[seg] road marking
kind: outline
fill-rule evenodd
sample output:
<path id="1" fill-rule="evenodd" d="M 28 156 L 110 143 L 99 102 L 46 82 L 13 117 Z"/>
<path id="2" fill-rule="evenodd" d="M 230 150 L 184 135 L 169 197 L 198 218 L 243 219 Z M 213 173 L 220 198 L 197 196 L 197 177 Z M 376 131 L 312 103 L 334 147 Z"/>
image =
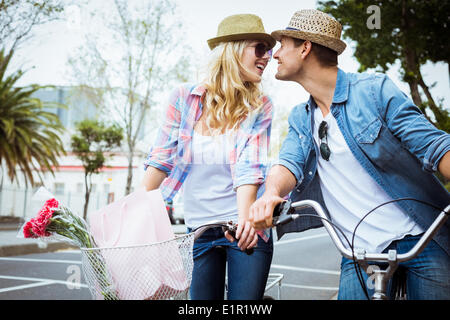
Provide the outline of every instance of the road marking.
<path id="1" fill-rule="evenodd" d="M 302 241 L 309 240 L 318 238 L 325 237 L 329 236 L 328 233 L 322 233 L 324 234 L 313 235 L 299 238 L 287 240 L 283 240 L 274 242 L 274 246 L 287 244 Z"/>
<path id="2" fill-rule="evenodd" d="M 320 273 L 327 274 L 336 275 L 340 275 L 340 271 L 330 270 L 321 269 L 313 268 L 315 269 L 310 268 L 296 267 L 283 265 L 273 264 L 272 263 L 271 268 L 286 270 L 302 272 Z"/>
<path id="3" fill-rule="evenodd" d="M 71 253 L 80 254 L 81 252 L 81 250 L 71 249 L 67 250 L 66 248 L 66 250 L 62 250 L 55 252 L 58 253 Z"/>
<path id="4" fill-rule="evenodd" d="M 39 262 L 58 263 L 78 264 L 82 264 L 82 262 L 78 260 L 68 260 L 48 259 L 40 259 L 22 258 L 4 257 L 0 257 L 0 261 L 14 261 L 33 262 Z"/>
<path id="5" fill-rule="evenodd" d="M 20 290 L 26 289 L 34 287 L 44 286 L 52 284 L 54 284 L 54 282 L 46 282 L 42 281 L 44 282 L 38 282 L 30 284 L 17 286 L 13 287 L 3 288 L 5 289 L 0 289 L 0 293 L 7 292 L 11 291 Z"/>
<path id="6" fill-rule="evenodd" d="M 23 281 L 29 281 L 41 283 L 41 285 L 58 284 L 63 284 L 67 286 L 77 286 L 85 288 L 89 288 L 86 284 L 80 283 L 76 283 L 68 281 L 50 279 L 40 278 L 25 277 L 11 276 L 0 275 L 0 279 L 18 280 Z M 1 289 L 0 288 L 0 292 L 11 291 L 10 289 L 13 288 L 18 288 L 14 290 L 18 290 L 22 288 L 22 289 L 27 287 L 28 286 L 38 286 L 34 284 L 29 284 L 27 285 L 19 286 Z"/>
<path id="7" fill-rule="evenodd" d="M 311 286 L 300 285 L 294 284 L 290 284 L 282 283 L 281 287 L 290 287 L 300 289 L 316 290 L 333 291 L 337 291 L 340 289 L 337 287 L 329 287 Z"/>

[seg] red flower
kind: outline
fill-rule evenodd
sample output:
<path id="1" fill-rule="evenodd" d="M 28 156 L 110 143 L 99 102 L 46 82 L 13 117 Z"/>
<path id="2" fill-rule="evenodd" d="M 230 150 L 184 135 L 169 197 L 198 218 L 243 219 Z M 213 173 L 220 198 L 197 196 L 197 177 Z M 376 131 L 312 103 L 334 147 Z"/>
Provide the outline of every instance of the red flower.
<path id="1" fill-rule="evenodd" d="M 50 224 L 53 212 L 50 208 L 44 207 L 39 213 L 37 217 L 33 219 L 32 220 L 33 224 L 32 231 L 35 234 L 39 237 L 50 236 L 50 233 L 46 231 L 47 226 Z"/>
<path id="2" fill-rule="evenodd" d="M 23 229 L 24 237 L 27 238 L 37 238 L 37 236 L 33 233 L 32 229 L 33 227 L 33 223 L 34 219 L 31 219 L 31 220 L 27 222 Z"/>
<path id="3" fill-rule="evenodd" d="M 36 217 L 27 222 L 23 230 L 25 238 L 47 237 L 51 235 L 46 229 L 51 222 L 53 216 L 53 212 L 59 205 L 58 201 L 54 198 L 53 198 L 46 201 L 42 209 L 41 209 Z"/>
<path id="4" fill-rule="evenodd" d="M 59 205 L 58 201 L 54 198 L 47 200 L 44 205 L 44 207 L 53 208 L 57 208 Z"/>

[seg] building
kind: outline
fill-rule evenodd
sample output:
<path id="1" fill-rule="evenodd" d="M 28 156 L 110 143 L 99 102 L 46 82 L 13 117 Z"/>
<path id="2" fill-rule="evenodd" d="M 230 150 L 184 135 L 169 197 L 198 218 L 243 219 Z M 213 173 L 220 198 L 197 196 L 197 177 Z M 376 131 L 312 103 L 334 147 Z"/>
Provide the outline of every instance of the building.
<path id="1" fill-rule="evenodd" d="M 63 125 L 67 130 L 62 138 L 67 154 L 59 159 L 60 166 L 55 171 L 54 175 L 48 172 L 43 173 L 43 186 L 74 211 L 82 215 L 85 199 L 85 184 L 84 169 L 80 160 L 70 150 L 70 139 L 75 130 L 76 123 L 87 118 L 92 119 L 98 118 L 100 114 L 96 107 L 91 103 L 84 93 L 80 93 L 73 87 L 48 87 L 36 92 L 35 97 L 46 102 L 54 102 L 66 105 L 68 108 L 53 108 L 47 110 L 57 114 Z M 99 209 L 107 204 L 124 196 L 128 171 L 128 155 L 121 150 L 113 152 L 110 159 L 100 173 L 92 176 L 92 190 L 90 198 L 88 212 Z M 29 209 L 35 205 L 30 200 L 37 188 L 26 187 L 24 180 L 19 176 L 18 181 L 11 184 L 9 179 L 4 179 L 0 195 L 0 215 L 9 215 L 22 217 L 35 216 L 35 209 Z M 132 190 L 138 188 L 141 182 L 143 174 L 143 163 L 150 144 L 141 140 L 137 145 L 137 151 L 133 161 L 133 173 Z M 139 137 L 146 137 L 145 132 L 140 132 Z"/>

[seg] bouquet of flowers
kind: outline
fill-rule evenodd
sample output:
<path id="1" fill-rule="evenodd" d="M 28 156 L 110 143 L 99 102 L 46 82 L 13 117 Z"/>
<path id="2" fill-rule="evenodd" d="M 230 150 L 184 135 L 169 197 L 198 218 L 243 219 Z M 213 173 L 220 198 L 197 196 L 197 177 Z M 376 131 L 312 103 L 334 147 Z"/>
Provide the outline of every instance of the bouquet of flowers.
<path id="1" fill-rule="evenodd" d="M 96 245 L 93 239 L 89 234 L 86 222 L 80 217 L 72 212 L 66 207 L 60 204 L 55 198 L 47 200 L 36 217 L 31 219 L 23 225 L 23 236 L 26 238 L 45 238 L 52 239 L 59 235 L 59 239 L 79 247 L 93 248 Z"/>
<path id="2" fill-rule="evenodd" d="M 24 223 L 18 236 L 22 236 L 25 238 L 38 238 L 42 240 L 60 240 L 73 245 L 83 248 L 93 248 L 97 247 L 93 238 L 88 230 L 88 226 L 85 220 L 60 203 L 60 202 L 44 189 L 40 189 L 36 193 L 34 198 L 46 198 L 44 205 L 38 212 L 37 216 Z M 105 299 L 118 299 L 113 289 L 109 284 L 108 275 L 100 258 L 96 257 L 96 259 L 89 262 L 96 264 L 91 267 L 101 271 L 97 273 L 98 280 L 108 285 L 104 286 L 111 289 L 101 293 Z"/>

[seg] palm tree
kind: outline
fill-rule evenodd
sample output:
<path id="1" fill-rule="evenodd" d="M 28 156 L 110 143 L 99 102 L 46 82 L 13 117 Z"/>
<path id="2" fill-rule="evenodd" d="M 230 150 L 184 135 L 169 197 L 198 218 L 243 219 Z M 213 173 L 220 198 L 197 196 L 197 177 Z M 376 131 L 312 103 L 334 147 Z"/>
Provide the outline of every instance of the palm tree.
<path id="1" fill-rule="evenodd" d="M 12 182 L 17 177 L 18 168 L 23 172 L 26 184 L 35 185 L 34 171 L 42 181 L 41 172 L 48 170 L 53 174 L 54 167 L 58 167 L 57 157 L 61 154 L 65 154 L 62 141 L 59 136 L 63 133 L 64 128 L 55 114 L 47 111 L 43 108 L 55 107 L 56 104 L 44 103 L 38 99 L 31 97 L 35 92 L 44 87 L 36 85 L 25 87 L 15 87 L 14 85 L 24 73 L 20 70 L 6 77 L 6 70 L 13 54 L 11 50 L 6 56 L 3 48 L 0 52 L 0 163 L 1 169 L 5 163 L 8 176 Z"/>

